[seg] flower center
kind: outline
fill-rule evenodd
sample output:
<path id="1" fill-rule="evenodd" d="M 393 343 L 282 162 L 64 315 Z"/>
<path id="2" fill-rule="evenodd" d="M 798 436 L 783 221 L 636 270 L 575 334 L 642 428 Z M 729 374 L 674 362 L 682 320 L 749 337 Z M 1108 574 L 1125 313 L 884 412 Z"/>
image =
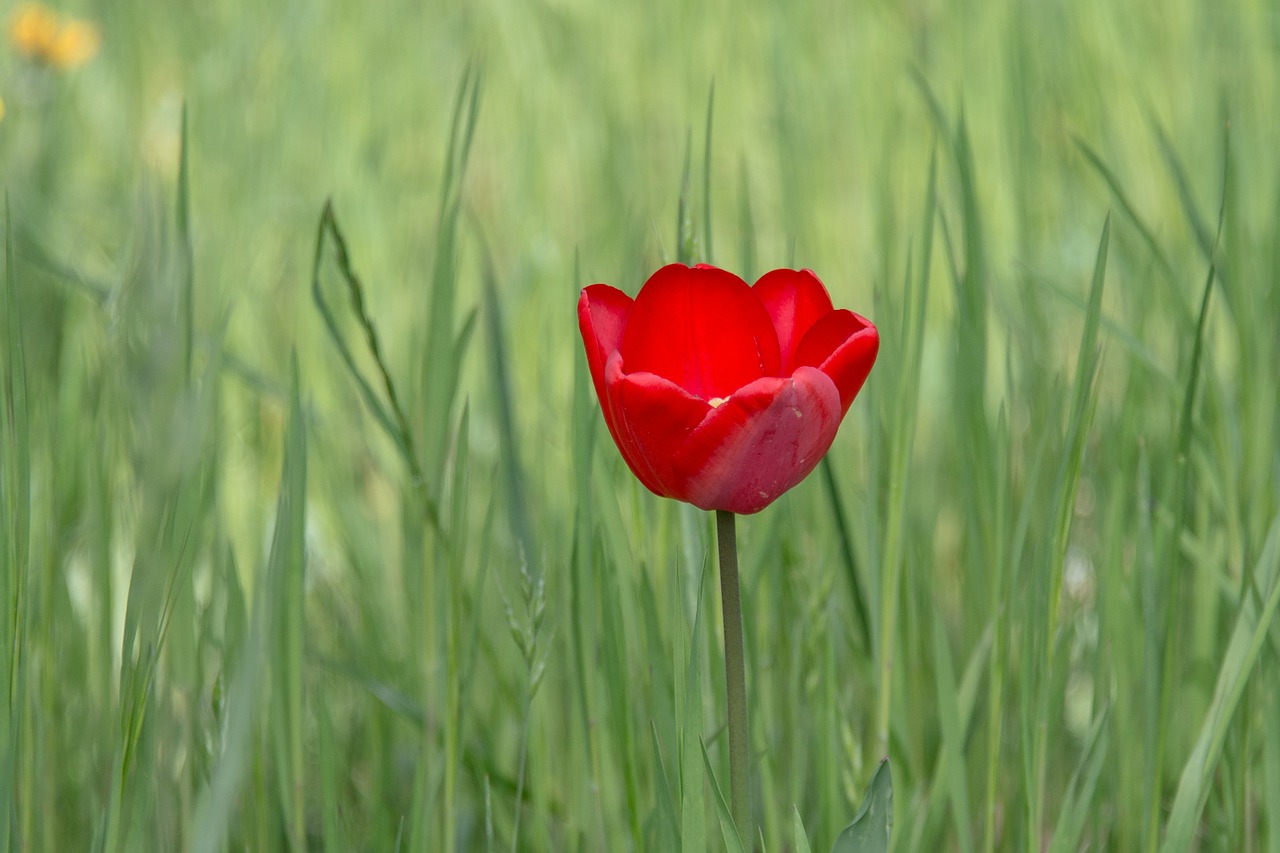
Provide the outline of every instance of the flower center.
<path id="1" fill-rule="evenodd" d="M 708 401 L 710 406 L 713 408 L 717 408 L 725 403 L 730 398 L 726 397 L 714 397 Z"/>

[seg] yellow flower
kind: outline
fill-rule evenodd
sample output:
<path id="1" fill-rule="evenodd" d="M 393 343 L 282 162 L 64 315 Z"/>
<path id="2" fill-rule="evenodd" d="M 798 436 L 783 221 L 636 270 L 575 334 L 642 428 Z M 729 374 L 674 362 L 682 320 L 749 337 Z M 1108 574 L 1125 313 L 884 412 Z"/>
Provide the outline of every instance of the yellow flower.
<path id="1" fill-rule="evenodd" d="M 25 3 L 15 8 L 10 19 L 10 40 L 19 53 L 29 58 L 39 58 L 57 36 L 58 30 L 58 19 L 51 10 L 39 3 Z"/>
<path id="2" fill-rule="evenodd" d="M 9 35 L 11 43 L 20 54 L 33 62 L 64 70 L 74 69 L 89 61 L 99 50 L 101 39 L 98 27 L 93 22 L 62 16 L 40 3 L 30 2 L 18 6 L 10 16 Z"/>
<path id="3" fill-rule="evenodd" d="M 2 98 L 0 98 L 0 122 L 2 122 L 4 118 L 5 114 L 5 104 Z"/>
<path id="4" fill-rule="evenodd" d="M 101 37 L 97 26 L 89 22 L 75 19 L 68 21 L 58 32 L 56 37 L 49 46 L 47 53 L 49 63 L 57 68 L 70 69 L 78 67 L 89 61 L 97 52 L 100 46 Z"/>

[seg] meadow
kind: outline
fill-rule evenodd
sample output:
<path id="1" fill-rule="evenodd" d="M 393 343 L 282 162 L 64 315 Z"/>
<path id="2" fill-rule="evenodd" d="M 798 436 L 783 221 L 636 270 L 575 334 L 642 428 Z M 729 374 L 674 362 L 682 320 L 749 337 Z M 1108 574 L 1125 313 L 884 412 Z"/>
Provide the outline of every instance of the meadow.
<path id="1" fill-rule="evenodd" d="M 574 315 L 580 288 L 604 281 L 633 294 L 663 262 L 709 261 L 751 280 L 778 266 L 815 269 L 835 299 L 880 327 L 880 358 L 823 465 L 771 507 L 739 520 L 755 826 L 739 828 L 745 850 L 827 851 L 856 814 L 883 757 L 892 769 L 893 851 L 1280 851 L 1280 12 L 1267 0 L 727 3 L 476 0 L 470 3 L 79 0 L 57 11 L 95 28 L 80 55 L 32 52 L 9 21 L 0 54 L 0 149 L 6 256 L 0 302 L 0 845 L 4 850 L 729 850 L 723 656 L 712 515 L 650 494 L 628 471 L 604 427 Z"/>

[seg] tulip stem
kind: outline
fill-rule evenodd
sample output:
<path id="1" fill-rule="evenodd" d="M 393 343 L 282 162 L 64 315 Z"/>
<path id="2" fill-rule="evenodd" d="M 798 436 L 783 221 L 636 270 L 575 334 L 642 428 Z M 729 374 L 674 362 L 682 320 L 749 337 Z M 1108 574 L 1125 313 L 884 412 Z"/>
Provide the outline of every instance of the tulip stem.
<path id="1" fill-rule="evenodd" d="M 740 837 L 746 844 L 754 834 L 751 822 L 748 707 L 745 680 L 745 662 L 735 525 L 736 515 L 731 512 L 717 509 L 716 516 L 724 637 L 730 768 L 731 812 Z"/>

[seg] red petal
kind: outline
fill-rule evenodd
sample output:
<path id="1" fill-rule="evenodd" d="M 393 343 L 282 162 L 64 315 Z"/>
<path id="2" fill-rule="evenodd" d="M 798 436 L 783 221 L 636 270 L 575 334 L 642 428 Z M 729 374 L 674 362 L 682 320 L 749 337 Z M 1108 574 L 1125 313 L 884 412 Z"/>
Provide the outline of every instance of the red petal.
<path id="1" fill-rule="evenodd" d="M 647 372 L 623 373 L 621 359 L 610 362 L 608 374 L 608 389 L 620 419 L 620 431 L 625 434 L 630 450 L 637 458 L 631 467 L 644 482 L 638 467 L 651 477 L 657 488 L 646 482 L 652 491 L 664 496 L 679 497 L 672 487 L 677 478 L 672 474 L 672 458 L 691 433 L 706 417 L 711 410 L 709 405 L 663 377 Z"/>
<path id="2" fill-rule="evenodd" d="M 578 306 L 579 324 L 584 343 L 591 375 L 606 424 L 615 444 L 635 476 L 650 490 L 662 494 L 652 472 L 645 466 L 617 412 L 617 406 L 608 393 L 606 377 L 611 360 L 617 362 L 616 372 L 621 376 L 621 357 L 618 352 L 628 316 L 632 306 L 632 299 L 621 291 L 606 284 L 596 284 L 582 290 Z"/>
<path id="3" fill-rule="evenodd" d="M 604 401 L 604 368 L 612 352 L 619 350 L 633 302 L 631 298 L 621 291 L 606 284 L 595 284 L 583 289 L 578 304 L 578 314 L 580 330 L 586 351 L 590 371 L 599 401 Z"/>
<path id="4" fill-rule="evenodd" d="M 658 480 L 653 470 L 640 450 L 633 434 L 622 415 L 615 386 L 623 378 L 622 357 L 615 349 L 605 368 L 605 386 L 600 402 L 609 431 L 624 460 L 632 472 L 647 489 L 661 496 L 667 496 L 668 492 Z"/>
<path id="5" fill-rule="evenodd" d="M 833 441 L 842 416 L 840 394 L 829 376 L 814 367 L 801 367 L 789 378 L 765 377 L 743 388 L 710 413 L 674 456 L 672 464 L 676 477 L 674 496 L 705 509 L 720 509 L 744 514 L 757 512 L 805 478 L 819 462 Z"/>
<path id="6" fill-rule="evenodd" d="M 627 322 L 621 348 L 628 372 L 650 372 L 669 380 L 703 401 L 726 396 L 763 375 L 777 375 L 779 368 L 777 336 L 769 317 L 749 286 L 734 274 L 709 266 L 690 268 L 674 263 L 654 273 L 639 292 Z"/>
<path id="7" fill-rule="evenodd" d="M 752 287 L 772 320 L 778 339 L 780 355 L 780 374 L 789 375 L 793 370 L 795 349 L 805 334 L 818 320 L 832 311 L 833 307 L 829 294 L 821 282 L 811 270 L 778 269 L 765 274 Z"/>
<path id="8" fill-rule="evenodd" d="M 840 393 L 842 414 L 847 411 L 866 379 L 876 359 L 879 344 L 878 331 L 868 320 L 848 310 L 839 309 L 818 321 L 801 340 L 795 355 L 795 364 L 817 366 L 832 379 Z"/>

